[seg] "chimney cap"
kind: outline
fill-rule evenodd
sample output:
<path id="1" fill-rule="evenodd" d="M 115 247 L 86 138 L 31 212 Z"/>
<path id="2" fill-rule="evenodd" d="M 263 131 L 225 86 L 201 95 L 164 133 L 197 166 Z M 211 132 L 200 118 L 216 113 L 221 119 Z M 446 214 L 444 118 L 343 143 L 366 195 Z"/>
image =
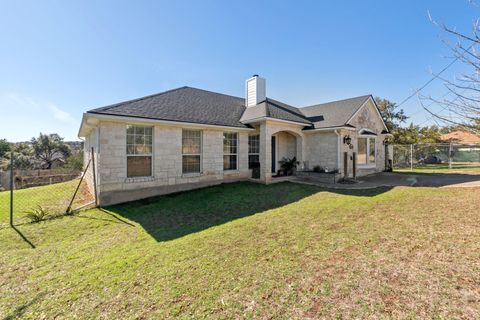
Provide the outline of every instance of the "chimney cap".
<path id="1" fill-rule="evenodd" d="M 259 75 L 257 74 L 255 74 L 251 77 L 259 77 Z"/>

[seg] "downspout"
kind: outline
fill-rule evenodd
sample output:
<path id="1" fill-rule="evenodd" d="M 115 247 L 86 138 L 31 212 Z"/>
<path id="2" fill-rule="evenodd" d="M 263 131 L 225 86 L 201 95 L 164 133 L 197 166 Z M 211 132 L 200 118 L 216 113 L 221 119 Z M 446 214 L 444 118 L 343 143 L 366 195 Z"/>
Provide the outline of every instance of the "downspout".
<path id="1" fill-rule="evenodd" d="M 341 153 L 340 149 L 341 145 L 341 135 L 337 128 L 336 130 L 335 128 L 334 132 L 337 136 L 337 168 L 338 172 L 340 172 L 341 166 Z"/>

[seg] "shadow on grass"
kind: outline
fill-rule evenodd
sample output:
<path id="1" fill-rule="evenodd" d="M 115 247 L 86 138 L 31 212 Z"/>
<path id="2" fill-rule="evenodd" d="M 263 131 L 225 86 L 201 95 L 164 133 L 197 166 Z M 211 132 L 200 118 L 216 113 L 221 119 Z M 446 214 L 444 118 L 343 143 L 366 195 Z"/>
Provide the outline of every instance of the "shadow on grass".
<path id="1" fill-rule="evenodd" d="M 16 308 L 12 313 L 4 318 L 2 319 L 7 320 L 20 319 L 22 316 L 28 308 L 32 305 L 36 303 L 40 300 L 45 296 L 44 292 L 37 294 L 37 296 L 29 302 Z"/>
<path id="2" fill-rule="evenodd" d="M 321 191 L 357 196 L 370 197 L 390 190 L 390 188 L 380 188 L 364 190 L 349 190 L 331 189 L 327 190 L 316 186 L 295 184 L 287 182 L 267 185 L 245 182 L 222 185 L 146 199 L 108 207 L 102 211 L 113 216 L 117 215 L 140 224 L 156 241 L 166 241 L 171 240 L 237 219 L 253 215 L 272 209 L 284 206 L 297 201 Z"/>
<path id="3" fill-rule="evenodd" d="M 12 226 L 12 229 L 33 249 L 37 247 L 27 238 L 23 235 L 21 231 L 14 226 Z"/>

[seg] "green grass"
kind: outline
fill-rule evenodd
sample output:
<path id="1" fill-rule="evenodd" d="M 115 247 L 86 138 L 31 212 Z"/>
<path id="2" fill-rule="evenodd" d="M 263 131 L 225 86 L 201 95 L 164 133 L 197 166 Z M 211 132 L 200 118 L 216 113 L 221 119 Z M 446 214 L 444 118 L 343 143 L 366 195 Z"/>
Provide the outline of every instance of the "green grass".
<path id="1" fill-rule="evenodd" d="M 272 318 L 276 319 L 333 318 L 478 318 L 480 310 L 478 285 L 480 281 L 480 199 L 478 189 L 394 188 L 344 192 L 291 183 L 264 185 L 248 183 L 234 183 L 107 208 L 85 211 L 76 215 L 39 223 L 18 226 L 18 232 L 9 228 L 0 229 L 0 317 L 35 319 L 44 318 L 115 318 L 119 319 L 178 318 Z"/>
<path id="2" fill-rule="evenodd" d="M 25 217 L 28 212 L 40 205 L 52 214 L 57 214 L 64 213 L 68 206 L 80 180 L 78 178 L 70 181 L 43 186 L 17 190 L 14 191 L 14 223 L 19 224 L 27 222 Z M 0 193 L 0 228 L 9 223 L 10 201 L 10 191 L 4 191 Z M 73 207 L 88 203 L 92 200 L 83 182 L 75 199 Z"/>
<path id="3" fill-rule="evenodd" d="M 428 164 L 415 167 L 411 170 L 410 168 L 395 168 L 394 171 L 397 172 L 402 172 L 425 173 L 463 173 L 476 174 L 480 173 L 480 164 L 454 164 L 450 169 L 448 164 Z"/>

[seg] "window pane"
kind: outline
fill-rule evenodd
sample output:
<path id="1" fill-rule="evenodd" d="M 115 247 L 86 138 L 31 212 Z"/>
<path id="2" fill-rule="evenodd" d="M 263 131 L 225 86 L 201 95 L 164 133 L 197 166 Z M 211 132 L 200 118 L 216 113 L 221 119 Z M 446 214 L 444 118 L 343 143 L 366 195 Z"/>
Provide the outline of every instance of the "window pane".
<path id="1" fill-rule="evenodd" d="M 128 125 L 127 128 L 126 145 L 127 143 L 127 155 L 138 154 L 152 154 L 152 137 L 153 127 L 134 126 Z M 145 135 L 146 132 L 149 135 Z"/>
<path id="2" fill-rule="evenodd" d="M 195 130 L 183 130 L 182 137 L 182 153 L 185 154 L 201 154 L 201 131 Z"/>
<path id="3" fill-rule="evenodd" d="M 249 155 L 248 157 L 249 165 L 249 169 L 253 168 L 254 167 L 258 167 L 259 165 L 259 156 L 258 154 L 256 155 Z"/>
<path id="4" fill-rule="evenodd" d="M 236 170 L 237 168 L 237 159 L 236 155 L 224 155 L 224 170 Z"/>
<path id="5" fill-rule="evenodd" d="M 249 136 L 249 142 L 248 140 L 249 148 L 249 153 L 259 153 L 259 135 L 255 135 L 253 136 Z"/>
<path id="6" fill-rule="evenodd" d="M 146 135 L 145 138 L 145 145 L 152 145 L 152 136 L 150 135 Z"/>
<path id="7" fill-rule="evenodd" d="M 136 133 L 135 137 L 135 141 L 134 143 L 139 145 L 143 145 L 144 143 L 144 136 L 142 135 L 137 135 Z"/>
<path id="8" fill-rule="evenodd" d="M 135 154 L 146 154 L 145 150 L 145 146 L 141 145 L 135 145 Z"/>
<path id="9" fill-rule="evenodd" d="M 187 156 L 183 156 L 183 162 L 182 167 L 183 173 L 199 173 L 200 171 L 200 156 L 193 156 L 189 155 Z"/>
<path id="10" fill-rule="evenodd" d="M 375 147 L 375 139 L 369 139 L 369 163 L 375 164 L 375 156 L 376 152 Z"/>
<path id="11" fill-rule="evenodd" d="M 224 133 L 223 145 L 224 147 L 224 154 L 236 154 L 237 152 L 237 133 Z"/>
<path id="12" fill-rule="evenodd" d="M 365 138 L 358 138 L 358 149 L 357 158 L 358 164 L 367 164 L 367 139 Z"/>
<path id="13" fill-rule="evenodd" d="M 128 125 L 127 126 L 127 134 L 131 134 L 133 135 L 135 131 L 134 126 Z"/>
<path id="14" fill-rule="evenodd" d="M 127 158 L 127 177 L 140 177 L 151 176 L 152 159 L 151 156 L 130 156 L 128 157 Z"/>

